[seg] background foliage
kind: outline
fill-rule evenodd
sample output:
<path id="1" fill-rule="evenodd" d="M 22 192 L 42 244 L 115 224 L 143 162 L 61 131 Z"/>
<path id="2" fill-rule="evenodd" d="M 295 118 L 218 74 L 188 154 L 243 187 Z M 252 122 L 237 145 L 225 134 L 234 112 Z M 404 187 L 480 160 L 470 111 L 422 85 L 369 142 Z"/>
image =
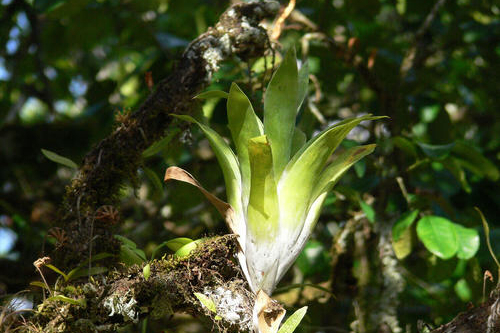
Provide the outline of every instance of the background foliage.
<path id="1" fill-rule="evenodd" d="M 273 54 L 247 63 L 235 58 L 220 69 L 210 88 L 228 91 L 235 80 L 251 98 L 258 114 L 262 115 L 262 83 L 269 81 L 273 59 L 279 62 L 281 51 L 293 45 L 309 60 L 312 76 L 308 100 L 299 118 L 299 125 L 310 137 L 329 124 L 344 118 L 369 113 L 391 116 L 391 120 L 362 126 L 344 143 L 344 148 L 359 143 L 378 143 L 378 149 L 346 175 L 329 199 L 312 238 L 276 294 L 288 308 L 310 307 L 301 328 L 305 332 L 348 331 L 352 321 L 365 322 L 370 332 L 370 313 L 378 314 L 386 311 L 378 302 L 383 295 L 395 295 L 394 303 L 400 327 L 414 329 L 419 318 L 434 325 L 447 322 L 470 302 L 477 304 L 482 297 L 484 271 L 497 271 L 486 248 L 480 220 L 473 207 L 478 206 L 489 220 L 494 251 L 500 253 L 500 196 L 498 192 L 500 156 L 499 80 L 500 64 L 500 6 L 491 0 L 462 0 L 445 2 L 432 22 L 416 36 L 435 4 L 431 1 L 393 0 L 305 0 L 297 2 L 296 11 L 287 22 Z M 109 0 L 3 0 L 0 13 L 0 160 L 4 162 L 0 172 L 0 292 L 5 295 L 22 290 L 38 277 L 31 263 L 55 246 L 56 239 L 48 235 L 66 186 L 76 171 L 45 158 L 40 149 L 48 149 L 79 163 L 87 151 L 111 131 L 116 117 L 137 108 L 149 93 L 146 71 L 157 81 L 168 75 L 185 46 L 217 21 L 218 16 L 231 4 L 227 1 Z M 121 192 L 121 224 L 115 232 L 133 240 L 149 257 L 156 245 L 175 237 L 199 238 L 204 235 L 227 232 L 220 216 L 193 188 L 177 183 L 164 188 L 160 180 L 166 167 L 175 164 L 189 171 L 209 189 L 220 196 L 224 191 L 221 171 L 203 135 L 195 129 L 173 128 L 168 140 L 146 155 L 140 171 L 140 187 L 124 186 Z M 227 136 L 225 104 L 214 98 L 200 104 L 196 115 Z M 151 324 L 151 330 L 176 327 L 173 331 L 206 330 L 190 318 L 179 316 Z M 392 266 L 381 259 L 394 257 L 383 252 L 384 239 L 395 248 L 398 259 Z M 435 226 L 446 218 L 444 229 L 426 231 L 426 223 Z M 332 38 L 329 43 L 310 33 L 316 29 Z M 416 50 L 413 66 L 405 67 L 412 49 Z M 369 70 L 369 76 L 356 65 L 356 56 Z M 395 285 L 385 283 L 387 274 L 396 274 Z M 480 235 L 479 251 L 475 251 L 476 233 Z M 493 284 L 486 281 L 487 293 Z M 332 48 L 333 42 L 345 49 Z"/>

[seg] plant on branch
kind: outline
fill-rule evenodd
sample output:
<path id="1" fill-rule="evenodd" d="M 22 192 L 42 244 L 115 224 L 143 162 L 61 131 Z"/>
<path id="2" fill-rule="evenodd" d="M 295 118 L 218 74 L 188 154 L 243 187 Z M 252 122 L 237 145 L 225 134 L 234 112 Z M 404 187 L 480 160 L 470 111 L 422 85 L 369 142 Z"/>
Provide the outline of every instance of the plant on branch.
<path id="1" fill-rule="evenodd" d="M 258 118 L 248 98 L 235 83 L 228 92 L 213 91 L 202 94 L 197 98 L 227 97 L 228 124 L 236 151 L 236 155 L 222 137 L 209 127 L 186 115 L 175 115 L 175 117 L 197 124 L 206 136 L 223 171 L 228 203 L 224 202 L 207 191 L 186 171 L 177 167 L 168 168 L 165 175 L 165 181 L 173 179 L 190 183 L 200 190 L 224 217 L 231 231 L 237 235 L 240 248 L 238 255 L 239 263 L 251 289 L 257 296 L 254 312 L 254 324 L 258 332 L 276 332 L 285 310 L 277 311 L 271 321 L 263 317 L 274 304 L 268 297 L 301 252 L 317 221 L 327 194 L 349 168 L 359 160 L 374 150 L 375 144 L 350 148 L 341 153 L 330 163 L 330 158 L 342 141 L 353 128 L 363 121 L 384 118 L 368 115 L 342 121 L 324 130 L 315 137 L 306 142 L 306 135 L 295 126 L 297 115 L 307 92 L 309 74 L 306 62 L 298 70 L 295 49 L 288 52 L 268 85 L 264 99 L 264 122 Z"/>

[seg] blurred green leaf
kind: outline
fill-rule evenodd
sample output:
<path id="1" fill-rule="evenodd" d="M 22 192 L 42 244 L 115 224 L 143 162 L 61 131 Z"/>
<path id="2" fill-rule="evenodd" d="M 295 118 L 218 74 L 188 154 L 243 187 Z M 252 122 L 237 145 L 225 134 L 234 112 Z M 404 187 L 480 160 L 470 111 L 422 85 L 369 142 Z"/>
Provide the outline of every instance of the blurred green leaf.
<path id="1" fill-rule="evenodd" d="M 35 0 L 35 2 L 34 6 L 38 13 L 44 13 L 49 12 L 55 9 L 65 3 L 68 0 Z"/>
<path id="2" fill-rule="evenodd" d="M 461 259 L 469 259 L 473 257 L 477 252 L 479 248 L 480 243 L 480 239 L 477 230 L 469 228 L 466 228 L 461 225 L 455 224 L 457 239 L 458 237 L 458 243 L 459 245 L 457 253 L 457 257 Z"/>
<path id="3" fill-rule="evenodd" d="M 392 138 L 394 145 L 400 149 L 408 155 L 416 159 L 418 155 L 417 156 L 417 152 L 415 144 L 409 140 L 405 138 L 400 136 L 397 136 Z"/>
<path id="4" fill-rule="evenodd" d="M 469 302 L 472 298 L 472 291 L 469 286 L 466 280 L 462 278 L 463 279 L 458 280 L 454 286 L 454 289 L 458 297 L 464 302 Z"/>
<path id="5" fill-rule="evenodd" d="M 439 145 L 433 145 L 420 142 L 417 142 L 418 145 L 427 156 L 434 159 L 443 159 L 447 157 L 450 153 L 455 145 L 455 142 L 449 144 Z"/>
<path id="6" fill-rule="evenodd" d="M 68 167 L 74 169 L 78 169 L 78 165 L 76 163 L 69 159 L 51 151 L 43 149 L 41 149 L 42 154 L 50 160 L 57 163 Z"/>
<path id="7" fill-rule="evenodd" d="M 445 218 L 437 216 L 425 216 L 418 221 L 417 228 L 417 234 L 419 238 L 430 252 L 443 259 L 448 259 L 452 257 L 457 253 L 459 245 L 458 244 L 458 239 L 454 223 Z"/>
<path id="8" fill-rule="evenodd" d="M 367 219 L 372 223 L 376 222 L 375 221 L 376 216 L 375 211 L 373 207 L 362 200 L 359 201 L 360 206 L 365 214 Z"/>
<path id="9" fill-rule="evenodd" d="M 405 230 L 409 228 L 413 223 L 417 217 L 419 212 L 419 210 L 411 210 L 413 211 L 408 211 L 400 216 L 400 217 L 394 224 L 392 230 L 392 237 L 394 241 L 398 241 Z"/>
<path id="10" fill-rule="evenodd" d="M 79 306 L 85 309 L 87 304 L 85 299 L 75 299 L 71 298 L 61 295 L 57 295 L 48 298 L 47 301 L 62 301 L 66 303 Z"/>
<path id="11" fill-rule="evenodd" d="M 157 142 L 154 143 L 149 147 L 145 150 L 144 150 L 142 154 L 143 158 L 147 158 L 152 156 L 166 149 L 171 140 L 180 132 L 180 128 L 172 128 L 166 136 Z"/>
<path id="12" fill-rule="evenodd" d="M 453 154 L 456 158 L 457 163 L 469 170 L 477 175 L 485 177 L 493 181 L 497 181 L 500 177 L 500 172 L 498 168 L 489 160 L 482 155 L 477 149 L 462 142 L 458 141 L 452 150 Z"/>

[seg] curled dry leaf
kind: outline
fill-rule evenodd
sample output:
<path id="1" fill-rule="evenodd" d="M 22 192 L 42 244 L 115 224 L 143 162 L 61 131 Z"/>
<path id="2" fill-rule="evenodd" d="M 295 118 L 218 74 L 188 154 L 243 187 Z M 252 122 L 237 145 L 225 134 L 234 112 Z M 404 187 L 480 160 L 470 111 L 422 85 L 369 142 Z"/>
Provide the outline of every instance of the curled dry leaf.
<path id="1" fill-rule="evenodd" d="M 164 181 L 175 180 L 185 182 L 190 184 L 198 188 L 202 193 L 215 207 L 224 218 L 230 229 L 233 233 L 237 233 L 235 231 L 233 219 L 234 215 L 234 211 L 232 207 L 227 203 L 221 200 L 214 195 L 209 192 L 188 172 L 181 168 L 173 166 L 167 169 L 165 174 Z"/>
<path id="2" fill-rule="evenodd" d="M 262 289 L 258 291 L 256 301 L 253 312 L 254 320 L 254 325 L 258 327 L 259 333 L 277 333 L 281 322 L 285 315 L 286 311 L 277 301 L 270 298 Z"/>

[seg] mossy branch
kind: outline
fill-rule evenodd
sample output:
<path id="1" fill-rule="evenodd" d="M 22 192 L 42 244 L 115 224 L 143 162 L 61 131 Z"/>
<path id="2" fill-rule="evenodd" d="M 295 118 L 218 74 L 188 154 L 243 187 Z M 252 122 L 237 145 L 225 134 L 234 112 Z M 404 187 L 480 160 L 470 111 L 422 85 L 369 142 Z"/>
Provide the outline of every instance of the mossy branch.
<path id="1" fill-rule="evenodd" d="M 136 174 L 141 161 L 141 153 L 153 143 L 165 135 L 174 120 L 169 114 L 189 114 L 193 108 L 193 97 L 206 87 L 221 62 L 235 55 L 243 59 L 261 56 L 269 46 L 267 32 L 258 24 L 261 20 L 274 16 L 279 8 L 279 3 L 267 2 L 235 4 L 222 14 L 218 23 L 196 39 L 186 48 L 174 71 L 157 85 L 156 89 L 132 115 L 124 116 L 119 127 L 86 155 L 78 175 L 67 189 L 64 206 L 60 214 L 59 223 L 66 233 L 67 239 L 53 256 L 57 264 L 61 267 L 71 266 L 88 256 L 91 238 L 96 252 L 112 252 L 118 245 L 112 238 L 111 225 L 95 220 L 99 207 L 115 204 L 118 191 L 126 180 L 136 183 Z"/>
<path id="2" fill-rule="evenodd" d="M 147 316 L 153 319 L 167 318 L 175 312 L 185 312 L 207 318 L 222 331 L 244 332 L 248 331 L 254 300 L 253 294 L 248 291 L 239 268 L 233 257 L 237 247 L 234 234 L 205 239 L 188 257 L 178 258 L 171 256 L 165 259 L 149 262 L 150 274 L 146 279 L 143 273 L 143 266 L 118 267 L 104 276 L 99 276 L 73 284 L 60 281 L 54 291 L 54 295 L 43 302 L 34 313 L 27 324 L 17 327 L 22 332 L 79 332 L 83 333 L 100 331 L 113 332 L 132 323 L 136 323 Z M 225 317 L 223 308 L 216 314 L 204 307 L 193 293 L 213 294 L 222 288 L 225 294 L 238 300 L 240 311 L 236 313 L 231 305 L 231 318 Z M 240 320 L 232 320 L 236 315 Z"/>

